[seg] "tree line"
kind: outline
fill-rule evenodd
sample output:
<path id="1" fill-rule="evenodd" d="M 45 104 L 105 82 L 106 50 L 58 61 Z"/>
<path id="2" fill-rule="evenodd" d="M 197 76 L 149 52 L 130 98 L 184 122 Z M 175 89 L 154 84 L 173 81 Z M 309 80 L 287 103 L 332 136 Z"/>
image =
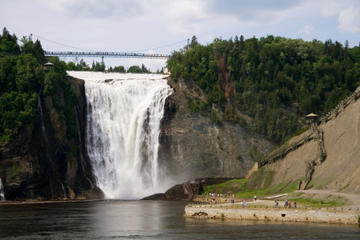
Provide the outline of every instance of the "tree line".
<path id="1" fill-rule="evenodd" d="M 46 60 L 41 44 L 37 39 L 34 43 L 31 38 L 23 37 L 18 44 L 18 39 L 15 35 L 11 35 L 5 27 L 0 36 L 0 143 L 6 143 L 10 141 L 22 131 L 27 125 L 31 125 L 36 120 L 38 101 L 40 96 L 53 96 L 56 98 L 57 90 L 61 89 L 64 96 L 64 102 L 61 107 L 56 109 L 67 124 L 67 135 L 70 139 L 76 130 L 76 125 L 73 107 L 77 99 L 77 97 L 68 80 L 66 74 L 67 67 L 65 62 L 61 61 L 56 57 L 52 57 L 48 61 L 52 62 L 55 66 L 50 70 L 46 71 L 43 67 Z"/>
<path id="2" fill-rule="evenodd" d="M 242 36 L 227 40 L 217 39 L 207 45 L 198 44 L 196 37 L 192 39 L 191 43 L 182 50 L 174 52 L 167 62 L 167 66 L 171 74 L 171 79 L 176 82 L 180 79 L 190 83 L 194 83 L 200 87 L 206 96 L 206 102 L 191 98 L 188 102 L 190 110 L 208 112 L 214 117 L 213 107 L 220 109 L 222 113 L 221 119 L 238 122 L 276 142 L 283 142 L 289 137 L 304 127 L 303 117 L 311 112 L 323 115 L 356 89 L 359 83 L 360 77 L 360 47 L 357 46 L 350 48 L 347 41 L 344 46 L 340 42 L 330 40 L 323 42 L 316 40 L 308 41 L 271 36 L 259 38 L 254 37 L 246 39 Z M 241 111 L 251 117 L 252 120 L 250 124 L 241 117 Z"/>
<path id="3" fill-rule="evenodd" d="M 134 65 L 130 66 L 127 70 L 125 67 L 121 65 L 113 67 L 110 66 L 107 70 L 105 64 L 102 62 L 93 62 L 91 66 L 90 66 L 82 59 L 77 63 L 75 63 L 71 61 L 66 64 L 66 69 L 68 70 L 81 71 L 95 71 L 108 72 L 129 73 L 151 73 L 151 72 L 143 63 L 141 66 L 137 65 Z M 156 71 L 159 72 L 161 71 Z"/>

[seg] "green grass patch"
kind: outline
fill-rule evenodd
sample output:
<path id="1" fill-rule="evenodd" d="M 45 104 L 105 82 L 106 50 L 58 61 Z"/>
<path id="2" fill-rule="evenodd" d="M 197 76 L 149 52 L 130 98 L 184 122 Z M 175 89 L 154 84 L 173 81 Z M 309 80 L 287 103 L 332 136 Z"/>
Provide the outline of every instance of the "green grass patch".
<path id="1" fill-rule="evenodd" d="M 280 194 L 292 192 L 296 190 L 297 188 L 297 182 L 294 182 L 290 183 L 283 183 L 269 187 L 260 189 L 250 190 L 242 191 L 235 194 L 236 197 L 243 198 L 245 199 L 252 198 L 256 195 L 259 198 L 266 196 L 277 194 Z"/>
<path id="2" fill-rule="evenodd" d="M 343 206 L 344 204 L 344 202 L 340 198 L 332 200 L 326 200 L 307 198 L 294 198 L 296 199 L 291 199 L 289 200 L 293 202 L 296 201 L 297 203 L 307 207 L 320 208 L 332 207 L 336 207 Z"/>
<path id="3" fill-rule="evenodd" d="M 240 179 L 234 179 L 227 181 L 223 183 L 206 186 L 205 185 L 203 192 L 200 194 L 217 193 L 235 193 L 239 191 L 244 191 L 246 190 L 246 186 L 248 179 L 242 178 Z"/>
<path id="4" fill-rule="evenodd" d="M 205 186 L 201 194 L 204 195 L 210 193 L 235 194 L 235 196 L 244 199 L 253 198 L 255 195 L 260 198 L 266 196 L 277 194 L 289 193 L 297 190 L 298 185 L 297 181 L 293 182 L 289 182 L 278 184 L 279 185 L 270 186 L 273 179 L 274 172 L 267 172 L 264 181 L 264 188 L 252 189 L 254 190 L 248 189 L 248 179 L 243 178 L 239 179 L 234 179 L 223 183 Z"/>

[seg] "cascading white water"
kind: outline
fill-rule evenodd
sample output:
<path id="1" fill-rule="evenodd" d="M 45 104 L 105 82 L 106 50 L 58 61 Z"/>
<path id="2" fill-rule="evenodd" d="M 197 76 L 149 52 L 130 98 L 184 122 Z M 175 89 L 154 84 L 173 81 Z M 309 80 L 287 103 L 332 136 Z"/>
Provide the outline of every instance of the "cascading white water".
<path id="1" fill-rule="evenodd" d="M 4 188 L 2 183 L 2 179 L 0 177 L 0 200 L 3 201 L 7 199 L 5 199 Z"/>
<path id="2" fill-rule="evenodd" d="M 165 100 L 173 92 L 162 74 L 130 74 L 87 72 L 77 72 L 69 71 L 68 75 L 85 80 L 85 87 L 87 102 L 87 147 L 97 181 L 98 186 L 103 190 L 106 198 L 129 199 L 137 199 L 153 193 L 164 191 L 170 184 L 158 163 L 158 155 L 160 123 L 164 113 Z"/>

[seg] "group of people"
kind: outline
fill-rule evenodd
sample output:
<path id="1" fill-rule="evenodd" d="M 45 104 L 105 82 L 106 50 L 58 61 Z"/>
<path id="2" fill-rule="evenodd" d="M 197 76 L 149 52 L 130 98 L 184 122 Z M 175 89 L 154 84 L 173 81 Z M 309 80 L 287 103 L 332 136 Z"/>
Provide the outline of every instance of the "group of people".
<path id="1" fill-rule="evenodd" d="M 291 201 L 285 200 L 284 203 L 284 208 L 293 208 L 291 207 L 297 208 L 297 204 L 295 200 L 293 203 Z M 277 208 L 279 205 L 279 203 L 276 199 L 275 201 L 275 207 Z"/>
<path id="2" fill-rule="evenodd" d="M 297 204 L 296 201 L 292 202 L 288 200 L 285 200 L 284 203 L 284 208 L 297 208 Z M 210 193 L 208 195 L 212 197 L 211 202 L 211 204 L 215 204 L 216 202 L 215 196 L 216 197 L 221 197 L 221 195 L 220 194 Z M 244 200 L 240 200 L 242 201 L 240 203 L 242 207 L 246 207 L 247 206 L 247 202 Z M 232 193 L 230 200 L 231 203 L 235 203 L 234 193 L 233 195 Z M 279 201 L 277 200 L 275 200 L 275 206 L 273 207 L 278 208 L 279 206 Z M 256 194 L 253 198 L 253 201 L 255 202 L 257 201 L 257 197 Z"/>

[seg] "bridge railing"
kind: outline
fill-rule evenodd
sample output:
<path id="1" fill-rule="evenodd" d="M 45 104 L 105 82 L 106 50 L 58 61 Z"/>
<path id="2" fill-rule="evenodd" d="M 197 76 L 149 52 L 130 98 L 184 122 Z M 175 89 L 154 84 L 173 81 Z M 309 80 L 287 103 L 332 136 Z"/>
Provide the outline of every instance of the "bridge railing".
<path id="1" fill-rule="evenodd" d="M 76 51 L 45 51 L 45 56 L 49 56 L 68 57 L 115 57 L 136 58 L 149 58 L 166 59 L 170 57 L 170 55 L 164 54 L 155 54 L 157 53 L 151 54 L 143 53 L 113 52 L 103 52 L 99 51 L 95 52 L 88 52 L 82 51 L 84 52 Z"/>

